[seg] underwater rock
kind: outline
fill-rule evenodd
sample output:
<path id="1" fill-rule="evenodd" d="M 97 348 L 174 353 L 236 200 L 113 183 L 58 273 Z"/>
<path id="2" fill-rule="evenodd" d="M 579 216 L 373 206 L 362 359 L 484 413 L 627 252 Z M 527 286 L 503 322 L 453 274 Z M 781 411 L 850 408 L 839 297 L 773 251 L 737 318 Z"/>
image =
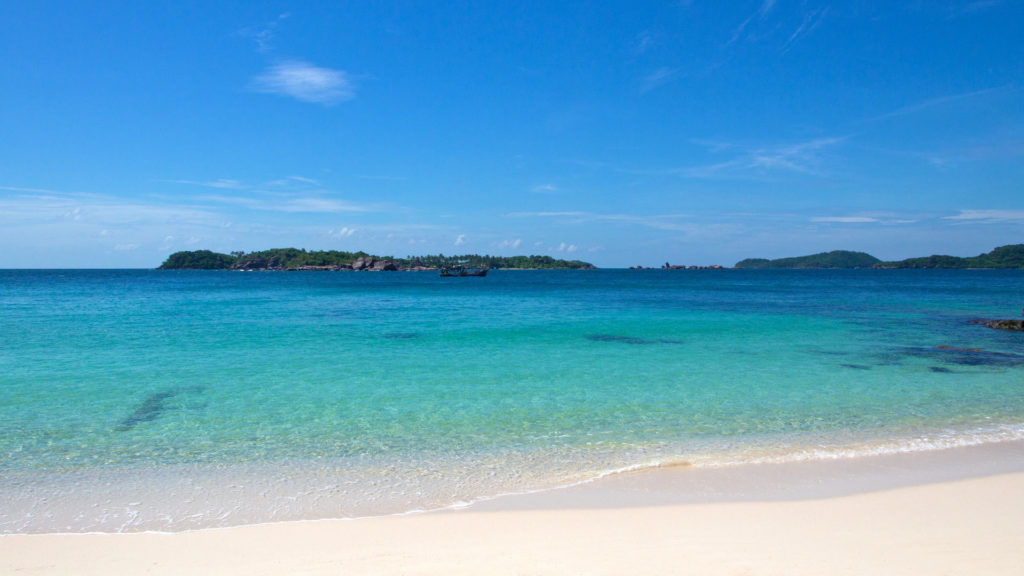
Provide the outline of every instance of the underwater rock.
<path id="1" fill-rule="evenodd" d="M 1010 353 L 990 351 L 976 348 L 961 348 L 949 346 L 937 346 L 933 348 L 917 347 L 908 347 L 902 349 L 906 355 L 928 358 L 951 364 L 970 366 L 992 366 L 1009 367 L 1024 366 L 1024 355 Z"/>
<path id="2" fill-rule="evenodd" d="M 667 344 L 682 344 L 682 341 L 667 339 L 649 339 L 609 334 L 591 334 L 584 337 L 590 340 L 601 342 L 613 342 L 638 345 Z"/>
<path id="3" fill-rule="evenodd" d="M 156 419 L 165 409 L 164 403 L 168 399 L 175 396 L 176 392 L 166 391 L 149 395 L 138 408 L 129 416 L 120 422 L 116 429 L 118 431 L 127 431 L 144 422 L 148 422 Z"/>
<path id="4" fill-rule="evenodd" d="M 981 320 L 971 321 L 975 324 L 980 324 L 988 327 L 994 329 L 1016 331 L 1024 331 L 1024 320 L 1010 319 L 998 319 L 996 320 Z"/>

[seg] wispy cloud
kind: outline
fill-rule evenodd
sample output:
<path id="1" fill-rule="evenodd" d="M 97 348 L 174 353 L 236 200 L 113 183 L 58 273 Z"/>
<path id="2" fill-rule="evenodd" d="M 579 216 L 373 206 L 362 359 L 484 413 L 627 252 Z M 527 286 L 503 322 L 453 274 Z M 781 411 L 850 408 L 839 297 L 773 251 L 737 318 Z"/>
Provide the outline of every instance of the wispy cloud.
<path id="1" fill-rule="evenodd" d="M 919 222 L 919 217 L 909 218 L 898 215 L 894 213 L 872 213 L 842 216 L 828 216 L 814 217 L 810 218 L 810 222 L 819 223 L 852 224 L 875 224 L 887 226 L 913 224 Z"/>
<path id="2" fill-rule="evenodd" d="M 458 235 L 454 242 L 454 246 L 460 246 L 464 244 L 465 242 L 466 236 L 465 234 L 461 234 L 459 235 Z"/>
<path id="3" fill-rule="evenodd" d="M 410 178 L 403 176 L 379 175 L 357 175 L 356 177 L 360 179 L 369 180 L 392 181 L 406 181 Z"/>
<path id="4" fill-rule="evenodd" d="M 642 55 L 656 45 L 656 41 L 657 35 L 651 30 L 644 30 L 635 37 L 630 47 L 630 52 L 636 56 Z"/>
<path id="5" fill-rule="evenodd" d="M 1005 0 L 974 0 L 964 2 L 960 1 L 956 1 L 945 3 L 937 3 L 934 7 L 946 12 L 947 18 L 952 19 L 965 16 L 996 7 L 1005 3 Z"/>
<path id="6" fill-rule="evenodd" d="M 734 31 L 730 39 L 726 44 L 726 46 L 733 44 L 741 38 L 749 25 L 756 19 L 763 19 L 770 13 L 775 4 L 775 0 L 763 0 L 758 9 L 741 22 L 739 26 Z"/>
<path id="7" fill-rule="evenodd" d="M 832 216 L 828 217 L 815 217 L 811 218 L 811 222 L 830 223 L 874 223 L 878 222 L 878 219 L 870 217 L 854 216 L 845 216 L 835 217 Z"/>
<path id="8" fill-rule="evenodd" d="M 199 181 L 179 179 L 162 181 L 166 182 L 215 188 L 220 189 L 246 191 L 237 195 L 222 194 L 195 196 L 191 198 L 192 203 L 225 204 L 244 207 L 253 210 L 293 213 L 307 213 L 374 212 L 382 209 L 379 205 L 354 202 L 340 198 L 337 193 L 321 188 L 321 181 L 306 177 L 294 175 L 260 184 L 252 184 L 236 180 L 222 179 L 211 181 Z"/>
<path id="9" fill-rule="evenodd" d="M 288 96 L 304 102 L 331 105 L 354 98 L 354 90 L 351 80 L 345 71 L 316 66 L 301 60 L 287 60 L 271 66 L 262 74 L 253 79 L 252 86 L 253 91 Z"/>
<path id="10" fill-rule="evenodd" d="M 179 179 L 174 179 L 170 180 L 160 180 L 164 182 L 191 185 L 223 189 L 244 189 L 250 187 L 237 180 L 229 179 L 220 179 L 209 181 L 199 181 Z"/>
<path id="11" fill-rule="evenodd" d="M 846 137 L 824 137 L 801 142 L 750 146 L 738 144 L 729 145 L 719 142 L 714 143 L 710 151 L 720 153 L 731 153 L 734 157 L 725 161 L 703 165 L 680 168 L 668 172 L 696 178 L 744 178 L 776 172 L 791 172 L 812 175 L 821 175 L 820 170 L 823 152 L 840 144 L 845 141 Z"/>
<path id="12" fill-rule="evenodd" d="M 690 225 L 679 221 L 692 217 L 684 214 L 671 214 L 649 215 L 599 213 L 583 211 L 559 211 L 545 212 L 512 212 L 504 216 L 514 218 L 557 218 L 573 224 L 600 223 L 619 223 L 635 225 L 662 230 L 679 231 L 685 231 L 692 229 Z"/>
<path id="13" fill-rule="evenodd" d="M 61 192 L 56 191 L 48 189 L 21 187 L 4 186 L 0 186 L 0 190 L 9 191 L 30 193 L 39 194 L 61 194 Z"/>
<path id="14" fill-rule="evenodd" d="M 272 51 L 273 47 L 273 41 L 275 37 L 278 24 L 290 16 L 288 13 L 282 13 L 275 20 L 259 25 L 247 27 L 239 30 L 238 34 L 251 39 L 255 42 L 259 51 L 264 53 Z"/>
<path id="15" fill-rule="evenodd" d="M 556 192 L 560 189 L 558 187 L 552 184 L 539 184 L 541 185 L 536 185 L 531 188 L 531 191 L 537 193 L 551 193 Z"/>
<path id="16" fill-rule="evenodd" d="M 991 223 L 996 223 L 1017 222 L 1024 223 L 1024 210 L 999 210 L 990 209 L 986 210 L 960 210 L 957 215 L 943 217 L 944 219 L 962 222 Z"/>
<path id="17" fill-rule="evenodd" d="M 253 206 L 254 208 L 264 210 L 274 210 L 283 212 L 304 213 L 370 212 L 374 209 L 365 205 L 357 204 L 338 199 L 315 196 L 308 197 L 287 197 L 276 201 Z"/>
<path id="18" fill-rule="evenodd" d="M 502 249 L 509 248 L 514 249 L 518 248 L 521 244 L 522 240 L 518 238 L 513 240 L 505 240 L 496 244 L 496 248 Z"/>
<path id="19" fill-rule="evenodd" d="M 148 204 L 95 194 L 70 194 L 50 191 L 45 194 L 24 194 L 0 199 L 0 224 L 11 226 L 30 225 L 45 223 L 71 223 L 94 226 L 99 230 L 109 230 L 124 226 L 182 223 L 223 226 L 224 218 L 216 212 L 193 206 Z"/>
<path id="20" fill-rule="evenodd" d="M 821 9 L 813 10 L 804 15 L 804 19 L 796 30 L 790 36 L 784 44 L 782 50 L 783 54 L 787 52 L 800 40 L 813 32 L 823 21 L 829 12 L 829 8 L 826 7 Z"/>
<path id="21" fill-rule="evenodd" d="M 1003 92 L 1020 90 L 1009 86 L 997 87 L 954 94 L 928 99 L 912 104 L 863 120 L 866 124 L 908 115 L 934 108 L 946 106 L 971 100 L 977 98 Z"/>
<path id="22" fill-rule="evenodd" d="M 640 86 L 640 93 L 646 93 L 652 91 L 672 81 L 678 75 L 679 69 L 675 68 L 662 67 L 642 78 Z"/>

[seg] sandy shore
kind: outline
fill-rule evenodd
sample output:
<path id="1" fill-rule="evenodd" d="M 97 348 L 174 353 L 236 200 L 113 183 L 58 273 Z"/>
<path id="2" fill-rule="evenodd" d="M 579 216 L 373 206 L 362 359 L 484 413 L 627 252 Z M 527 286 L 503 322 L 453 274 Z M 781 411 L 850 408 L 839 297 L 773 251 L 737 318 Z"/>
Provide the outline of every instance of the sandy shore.
<path id="1" fill-rule="evenodd" d="M 383 518 L 286 523 L 172 534 L 9 535 L 0 537 L 0 574 L 698 574 L 702 575 L 887 574 L 1024 575 L 1024 472 L 1004 472 L 1003 467 L 1015 468 L 1021 452 L 1018 445 L 1008 459 L 977 450 L 934 457 L 922 464 L 907 456 L 855 463 L 821 463 L 770 468 L 748 467 L 718 475 L 684 469 L 634 475 L 575 489 L 497 501 L 457 511 Z M 718 486 L 729 476 L 748 479 L 730 488 L 732 501 L 688 502 L 678 483 L 692 487 L 710 479 Z M 780 487 L 799 476 L 805 499 Z M 825 486 L 825 492 L 807 491 L 810 486 Z M 966 478 L 972 470 L 987 476 Z M 773 480 L 748 482 L 768 475 Z"/>

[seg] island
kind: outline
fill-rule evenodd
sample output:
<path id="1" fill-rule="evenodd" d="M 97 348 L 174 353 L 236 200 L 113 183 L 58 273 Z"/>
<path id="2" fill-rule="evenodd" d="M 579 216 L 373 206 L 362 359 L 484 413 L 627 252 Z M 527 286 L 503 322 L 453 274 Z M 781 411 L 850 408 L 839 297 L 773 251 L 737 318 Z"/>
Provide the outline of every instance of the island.
<path id="1" fill-rule="evenodd" d="M 998 247 L 989 252 L 972 257 L 960 257 L 945 255 L 911 258 L 905 260 L 885 262 L 867 253 L 840 250 L 804 256 L 777 259 L 749 258 L 736 263 L 735 268 L 746 269 L 806 269 L 810 268 L 829 269 L 858 269 L 862 268 L 895 269 L 1024 269 L 1024 243 Z"/>
<path id="2" fill-rule="evenodd" d="M 759 258 L 746 259 L 736 263 L 735 268 L 767 269 L 843 268 L 847 269 L 854 268 L 872 268 L 883 261 L 864 252 L 838 250 L 805 256 L 784 258 L 772 260 Z"/>
<path id="3" fill-rule="evenodd" d="M 446 256 L 442 254 L 400 258 L 371 255 L 362 251 L 352 252 L 331 250 L 325 251 L 311 251 L 293 248 L 277 248 L 264 251 L 220 253 L 207 250 L 181 251 L 173 253 L 156 269 L 161 270 L 219 270 L 266 271 L 427 271 L 456 266 L 496 269 L 596 269 L 591 263 L 576 260 L 566 260 L 536 255 L 506 257 L 474 254 L 454 256 Z"/>

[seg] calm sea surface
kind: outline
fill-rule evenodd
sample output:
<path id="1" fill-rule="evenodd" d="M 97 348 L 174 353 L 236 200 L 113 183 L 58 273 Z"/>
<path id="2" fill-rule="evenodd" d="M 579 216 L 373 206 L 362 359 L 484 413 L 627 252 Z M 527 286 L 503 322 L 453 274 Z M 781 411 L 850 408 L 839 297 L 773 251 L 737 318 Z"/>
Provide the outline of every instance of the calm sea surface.
<path id="1" fill-rule="evenodd" d="M 1016 271 L 492 271 L 487 278 L 441 279 L 434 273 L 255 273 L 180 271 L 0 271 L 0 532 L 165 531 L 293 519 L 379 515 L 451 506 L 493 496 L 565 485 L 624 469 L 680 462 L 711 466 L 931 449 L 1024 437 L 1024 333 L 997 331 L 970 323 L 971 319 L 1019 317 L 1024 301 L 1024 273 Z"/>

